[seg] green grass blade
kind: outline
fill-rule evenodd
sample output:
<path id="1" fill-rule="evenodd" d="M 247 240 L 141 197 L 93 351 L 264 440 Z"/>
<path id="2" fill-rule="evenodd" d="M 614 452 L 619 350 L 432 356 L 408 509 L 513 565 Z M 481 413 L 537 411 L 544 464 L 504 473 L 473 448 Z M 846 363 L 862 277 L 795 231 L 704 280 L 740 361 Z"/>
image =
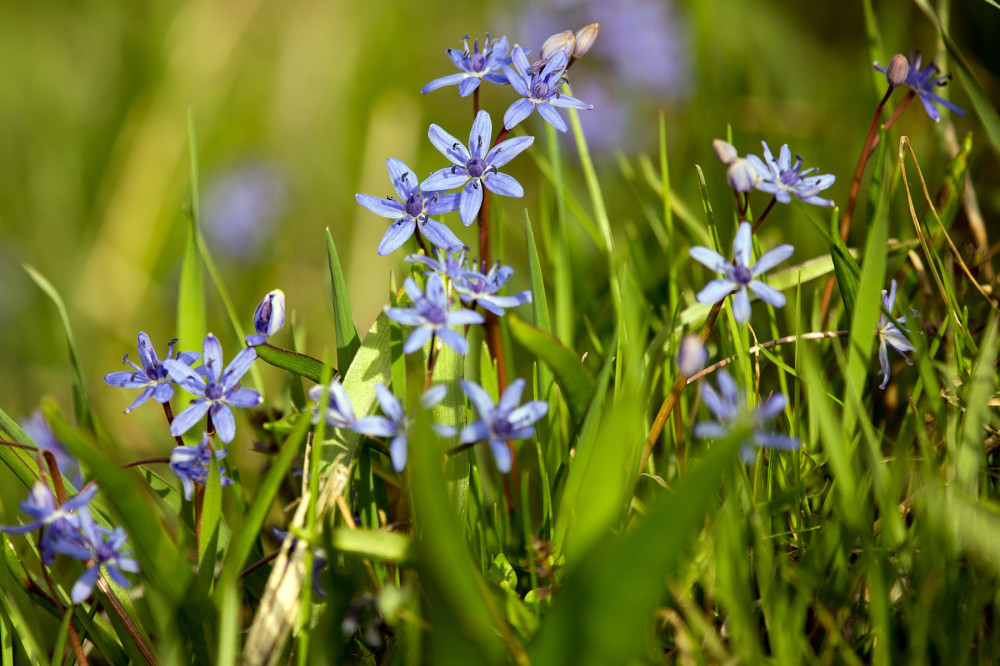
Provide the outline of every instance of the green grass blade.
<path id="1" fill-rule="evenodd" d="M 326 239 L 329 268 L 331 277 L 337 348 L 337 362 L 342 373 L 346 372 L 353 360 L 360 346 L 360 340 L 354 324 L 345 281 L 338 253 L 329 228 L 326 228 Z"/>
<path id="2" fill-rule="evenodd" d="M 198 246 L 200 215 L 199 186 L 199 165 L 198 150 L 192 109 L 188 106 L 187 119 L 191 177 L 191 206 L 188 216 L 188 224 L 181 267 L 178 297 L 177 330 L 180 349 L 200 349 L 206 333 L 206 314 L 203 265 Z"/>
<path id="3" fill-rule="evenodd" d="M 337 371 L 318 360 L 305 354 L 278 347 L 266 343 L 254 346 L 259 359 L 273 366 L 311 380 L 317 383 L 322 383 L 325 377 L 333 377 Z"/>

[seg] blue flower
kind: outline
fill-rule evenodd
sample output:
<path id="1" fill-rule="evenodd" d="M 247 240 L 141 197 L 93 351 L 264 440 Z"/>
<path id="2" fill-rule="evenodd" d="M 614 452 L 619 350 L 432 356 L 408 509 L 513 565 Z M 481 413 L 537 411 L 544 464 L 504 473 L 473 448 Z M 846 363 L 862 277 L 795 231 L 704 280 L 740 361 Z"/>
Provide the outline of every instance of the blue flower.
<path id="1" fill-rule="evenodd" d="M 121 527 L 117 527 L 113 530 L 108 530 L 96 524 L 87 508 L 82 506 L 77 513 L 77 526 L 82 537 L 80 544 L 86 555 L 82 557 L 78 554 L 73 556 L 84 561 L 94 563 L 76 581 L 71 591 L 71 600 L 76 604 L 81 603 L 90 596 L 102 570 L 106 573 L 117 586 L 124 588 L 130 587 L 130 583 L 121 572 L 125 571 L 134 573 L 139 571 L 138 563 L 129 552 L 123 550 L 127 535 Z"/>
<path id="2" fill-rule="evenodd" d="M 534 423 L 543 417 L 548 411 L 548 403 L 541 401 L 532 401 L 519 406 L 522 394 L 526 384 L 525 380 L 520 378 L 511 382 L 495 406 L 488 392 L 477 384 L 464 380 L 460 381 L 460 386 L 476 410 L 480 419 L 466 426 L 460 433 L 460 441 L 465 444 L 483 441 L 488 441 L 498 470 L 506 475 L 511 469 L 511 451 L 505 441 L 534 437 L 535 432 Z"/>
<path id="3" fill-rule="evenodd" d="M 454 283 L 456 293 L 463 302 L 477 304 L 500 317 L 505 314 L 504 308 L 513 307 L 533 301 L 530 289 L 513 296 L 499 296 L 495 293 L 502 288 L 513 274 L 513 269 L 509 266 L 501 266 L 498 261 L 487 274 L 476 271 L 465 271 L 460 279 Z"/>
<path id="4" fill-rule="evenodd" d="M 718 393 L 714 390 L 708 382 L 703 382 L 700 387 L 700 393 L 703 401 L 718 421 L 709 421 L 696 424 L 693 428 L 693 434 L 700 439 L 724 439 L 739 428 L 749 430 L 749 437 L 741 443 L 740 456 L 747 463 L 753 462 L 755 455 L 754 446 L 759 447 L 789 450 L 801 447 L 801 442 L 796 438 L 780 434 L 765 432 L 762 428 L 762 424 L 773 419 L 783 411 L 787 402 L 786 397 L 781 393 L 772 394 L 763 404 L 756 408 L 748 410 L 746 398 L 730 374 L 724 369 L 718 371 Z"/>
<path id="5" fill-rule="evenodd" d="M 432 336 L 436 335 L 447 345 L 459 354 L 466 354 L 468 346 L 464 336 L 448 327 L 483 323 L 484 319 L 479 313 L 463 308 L 451 310 L 452 302 L 448 297 L 443 279 L 435 275 L 427 278 L 425 292 L 420 289 L 412 278 L 407 278 L 404 282 L 404 289 L 413 304 L 412 308 L 391 307 L 386 306 L 384 310 L 387 316 L 398 323 L 415 328 L 403 345 L 403 354 L 409 354 L 421 349 Z"/>
<path id="6" fill-rule="evenodd" d="M 920 99 L 928 116 L 935 122 L 940 122 L 940 113 L 934 104 L 939 104 L 959 115 L 965 116 L 965 111 L 932 92 L 935 87 L 945 86 L 951 78 L 951 74 L 942 76 L 933 59 L 925 68 L 921 69 L 921 55 L 918 51 L 910 54 L 910 67 L 905 83 Z M 886 74 L 887 70 L 876 62 L 873 65 L 876 70 Z"/>
<path id="7" fill-rule="evenodd" d="M 593 107 L 573 97 L 561 94 L 560 90 L 565 80 L 562 76 L 568 62 L 567 52 L 559 50 L 538 70 L 533 68 L 520 46 L 515 45 L 513 51 L 513 63 L 517 71 L 505 65 L 504 70 L 511 85 L 523 98 L 514 102 L 507 110 L 504 117 L 504 126 L 509 130 L 524 120 L 536 109 L 547 122 L 560 132 L 566 132 L 568 128 L 554 107 L 564 107 L 582 109 L 589 109 Z"/>
<path id="8" fill-rule="evenodd" d="M 277 333 L 282 327 L 285 321 L 285 297 L 282 290 L 277 289 L 268 293 L 260 302 L 255 311 L 253 319 L 256 333 L 246 337 L 246 344 L 250 346 L 264 344 L 268 338 Z"/>
<path id="9" fill-rule="evenodd" d="M 498 84 L 505 84 L 509 82 L 503 71 L 503 66 L 510 63 L 511 59 L 507 54 L 509 49 L 507 37 L 502 37 L 493 41 L 487 33 L 481 51 L 478 39 L 474 41 L 473 50 L 469 49 L 467 41 L 469 37 L 463 37 L 463 50 L 447 49 L 446 54 L 462 72 L 435 79 L 422 88 L 421 93 L 425 94 L 433 90 L 450 85 L 458 84 L 460 96 L 466 97 L 479 87 L 480 81 L 484 80 Z"/>
<path id="10" fill-rule="evenodd" d="M 775 307 L 782 307 L 787 301 L 782 293 L 770 286 L 754 278 L 789 258 L 793 252 L 793 247 L 785 243 L 763 254 L 753 266 L 749 265 L 752 250 L 751 225 L 744 220 L 740 225 L 733 242 L 733 248 L 735 260 L 731 263 L 710 248 L 700 246 L 692 247 L 689 251 L 690 256 L 707 267 L 725 275 L 720 279 L 713 280 L 697 294 L 697 300 L 704 304 L 713 304 L 723 299 L 736 289 L 733 304 L 733 314 L 737 322 L 744 323 L 750 318 L 750 304 L 747 287 L 759 298 Z"/>
<path id="11" fill-rule="evenodd" d="M 762 142 L 765 157 L 763 161 L 756 155 L 748 155 L 746 159 L 750 161 L 759 177 L 755 184 L 756 189 L 773 194 L 779 203 L 791 203 L 791 193 L 805 203 L 821 206 L 833 206 L 834 202 L 816 196 L 819 192 L 828 188 L 835 182 L 835 176 L 830 174 L 820 175 L 808 175 L 818 169 L 812 168 L 802 171 L 803 158 L 797 155 L 794 166 L 791 161 L 791 153 L 786 143 L 782 146 L 777 161 L 773 156 L 766 142 Z"/>
<path id="12" fill-rule="evenodd" d="M 361 206 L 378 215 L 395 219 L 383 236 L 378 247 L 378 254 L 383 257 L 398 248 L 417 230 L 435 246 L 448 250 L 462 249 L 463 244 L 446 225 L 428 217 L 452 212 L 458 209 L 459 197 L 457 193 L 446 194 L 439 191 L 450 188 L 429 186 L 430 178 L 420 184 L 407 165 L 398 159 L 389 158 L 386 163 L 392 184 L 400 199 L 375 197 L 367 194 L 356 194 L 355 199 Z"/>
<path id="13" fill-rule="evenodd" d="M 184 490 L 185 499 L 191 500 L 195 482 L 204 486 L 207 482 L 211 460 L 214 454 L 216 461 L 221 461 L 227 455 L 227 449 L 212 449 L 210 438 L 206 434 L 198 445 L 176 447 L 171 451 L 169 466 L 182 482 Z M 220 469 L 220 486 L 224 487 L 233 484 L 232 480 L 222 475 Z"/>
<path id="14" fill-rule="evenodd" d="M 55 497 L 47 485 L 41 481 L 36 481 L 27 500 L 19 503 L 20 510 L 33 519 L 26 524 L 15 526 L 0 526 L 0 531 L 10 534 L 24 534 L 45 527 L 39 546 L 40 555 L 44 564 L 51 565 L 54 560 L 56 553 L 69 551 L 71 555 L 76 552 L 73 545 L 74 534 L 76 533 L 75 512 L 89 502 L 98 493 L 96 484 L 86 487 L 78 494 L 61 505 L 57 505 Z"/>
<path id="15" fill-rule="evenodd" d="M 458 252 L 448 252 L 438 249 L 437 254 L 437 260 L 422 254 L 409 255 L 404 258 L 408 262 L 426 265 L 430 270 L 424 272 L 428 276 L 436 274 L 453 282 L 457 282 L 470 269 L 465 256 L 465 250 Z"/>
<path id="16" fill-rule="evenodd" d="M 355 422 L 351 429 L 362 434 L 375 437 L 392 438 L 389 446 L 391 462 L 397 472 L 402 471 L 406 463 L 409 431 L 412 426 L 412 421 L 395 395 L 380 383 L 375 383 L 375 390 L 381 409 L 386 416 L 367 416 Z M 420 398 L 421 407 L 428 410 L 442 401 L 447 393 L 447 386 L 440 384 L 429 388 Z M 432 429 L 441 437 L 454 437 L 455 429 L 450 426 L 439 424 L 432 424 Z"/>
<path id="17" fill-rule="evenodd" d="M 138 351 L 142 367 L 128 360 L 128 353 L 124 356 L 123 363 L 133 366 L 134 371 L 119 371 L 105 375 L 105 381 L 110 385 L 123 388 L 139 388 L 143 389 L 138 398 L 124 411 L 127 413 L 144 403 L 151 397 L 158 402 L 165 403 L 172 397 L 174 389 L 164 363 L 160 361 L 147 334 L 141 331 L 138 336 Z M 198 352 L 181 352 L 174 362 L 189 366 L 199 359 Z M 169 343 L 167 360 L 171 359 L 173 352 L 173 346 L 177 343 L 176 339 Z"/>
<path id="18" fill-rule="evenodd" d="M 57 439 L 45 420 L 41 409 L 36 409 L 32 416 L 21 423 L 21 427 L 36 445 L 43 451 L 51 453 L 61 474 L 66 478 L 70 479 L 74 486 L 78 487 L 82 485 L 81 471 L 79 462 L 66 450 L 61 442 Z"/>
<path id="19" fill-rule="evenodd" d="M 904 353 L 915 349 L 904 335 L 905 329 L 901 330 L 891 321 L 887 315 L 883 312 L 880 317 L 876 331 L 876 336 L 879 342 L 879 360 L 883 381 L 879 387 L 884 390 L 887 385 L 890 377 L 890 369 L 888 358 L 887 344 L 900 353 L 909 365 L 913 363 Z M 894 306 L 897 290 L 896 279 L 892 279 L 889 293 L 882 291 L 882 305 L 890 314 Z M 906 316 L 896 318 L 897 322 L 901 324 L 906 322 Z"/>
<path id="20" fill-rule="evenodd" d="M 498 170 L 533 143 L 534 137 L 525 136 L 513 137 L 489 149 L 492 138 L 492 122 L 489 114 L 484 110 L 480 110 L 475 119 L 470 133 L 468 149 L 435 123 L 430 126 L 428 134 L 432 144 L 454 164 L 436 171 L 422 184 L 427 190 L 446 190 L 463 187 L 459 197 L 459 209 L 461 221 L 467 226 L 472 223 L 480 209 L 483 198 L 482 186 L 501 196 L 520 198 L 525 192 L 516 179 Z"/>
<path id="21" fill-rule="evenodd" d="M 334 378 L 327 387 L 327 406 L 323 414 L 326 424 L 338 428 L 350 428 L 356 420 L 354 411 L 348 394 L 340 382 Z M 323 386 L 316 385 L 310 389 L 309 396 L 312 400 L 318 402 L 322 398 Z M 318 403 L 313 410 L 313 423 L 318 423 L 320 416 L 320 407 Z"/>
<path id="22" fill-rule="evenodd" d="M 322 572 L 328 563 L 328 557 L 325 549 L 318 547 L 313 550 L 312 585 L 312 591 L 319 597 L 326 598 L 327 594 L 325 590 L 322 586 Z M 280 530 L 276 528 L 272 528 L 273 534 L 279 539 L 283 541 L 287 536 L 289 532 Z M 289 547 L 289 553 L 294 552 L 297 547 L 299 537 L 293 535 Z"/>
<path id="23" fill-rule="evenodd" d="M 224 371 L 221 345 L 215 336 L 209 332 L 203 343 L 203 365 L 196 372 L 186 365 L 176 360 L 165 360 L 164 364 L 173 379 L 187 391 L 199 397 L 173 419 L 170 429 L 171 436 L 179 436 L 186 432 L 208 413 L 222 441 L 229 444 L 235 436 L 235 422 L 230 406 L 248 408 L 257 406 L 263 400 L 257 391 L 239 386 L 239 381 L 250 368 L 257 355 L 253 348 L 242 349 Z"/>

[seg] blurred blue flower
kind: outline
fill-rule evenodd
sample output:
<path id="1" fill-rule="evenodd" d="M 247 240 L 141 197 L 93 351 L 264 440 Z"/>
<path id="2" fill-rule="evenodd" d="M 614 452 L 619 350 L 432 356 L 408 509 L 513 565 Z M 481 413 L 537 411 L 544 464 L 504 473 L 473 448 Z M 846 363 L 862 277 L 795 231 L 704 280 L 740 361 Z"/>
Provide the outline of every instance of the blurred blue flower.
<path id="1" fill-rule="evenodd" d="M 61 474 L 77 487 L 82 486 L 82 480 L 80 464 L 64 447 L 49 427 L 44 417 L 41 409 L 36 409 L 31 416 L 20 424 L 24 431 L 41 450 L 51 453 Z"/>
<path id="2" fill-rule="evenodd" d="M 25 524 L 16 526 L 0 526 L 0 531 L 10 534 L 24 534 L 45 527 L 39 546 L 40 556 L 44 564 L 51 565 L 57 552 L 67 552 L 71 555 L 76 552 L 73 547 L 77 526 L 75 522 L 75 512 L 89 502 L 97 493 L 96 483 L 87 487 L 61 505 L 57 505 L 55 497 L 49 487 L 43 481 L 36 481 L 30 492 L 27 500 L 19 503 L 19 508 L 33 520 Z"/>
<path id="3" fill-rule="evenodd" d="M 520 378 L 510 383 L 499 400 L 495 405 L 488 392 L 480 386 L 467 380 L 461 380 L 460 386 L 476 410 L 480 419 L 464 427 L 460 434 L 460 439 L 463 444 L 488 441 L 499 472 L 506 474 L 511 470 L 511 451 L 506 441 L 533 437 L 535 433 L 534 423 L 543 417 L 548 411 L 548 403 L 543 401 L 532 401 L 519 406 L 522 394 L 526 384 L 525 380 Z"/>
<path id="4" fill-rule="evenodd" d="M 199 397 L 175 417 L 170 428 L 171 435 L 179 436 L 186 432 L 208 413 L 222 441 L 229 444 L 235 436 L 235 421 L 230 406 L 248 408 L 257 406 L 263 400 L 257 391 L 239 386 L 239 381 L 250 368 L 257 355 L 253 348 L 242 349 L 224 371 L 221 345 L 215 336 L 209 332 L 203 343 L 203 364 L 197 372 L 179 361 L 168 359 L 163 363 L 173 379 L 187 391 Z"/>
<path id="5" fill-rule="evenodd" d="M 940 113 L 934 104 L 939 104 L 944 107 L 959 115 L 964 116 L 966 112 L 949 101 L 933 93 L 934 87 L 946 86 L 952 75 L 941 75 L 940 70 L 933 60 L 921 70 L 921 52 L 910 52 L 910 65 L 908 74 L 905 80 L 905 85 L 909 86 L 914 93 L 918 95 L 928 116 L 935 122 L 940 122 Z M 887 73 L 887 68 L 880 66 L 877 61 L 873 65 L 875 69 L 883 73 Z"/>
<path id="6" fill-rule="evenodd" d="M 326 598 L 327 594 L 322 585 L 322 572 L 328 564 L 328 557 L 325 549 L 318 547 L 313 550 L 312 585 L 312 590 L 319 598 Z M 276 528 L 272 528 L 273 534 L 279 539 L 283 541 L 287 536 L 289 532 L 280 530 Z M 293 535 L 289 547 L 289 553 L 292 553 L 296 549 L 299 537 Z"/>
<path id="7" fill-rule="evenodd" d="M 174 391 L 172 380 L 163 362 L 159 359 L 147 334 L 141 331 L 138 336 L 138 352 L 142 367 L 130 361 L 127 353 L 123 358 L 123 364 L 131 365 L 135 371 L 119 371 L 107 374 L 104 379 L 108 385 L 124 388 L 141 388 L 142 391 L 138 397 L 124 412 L 128 413 L 152 397 L 156 402 L 165 403 L 169 401 Z M 197 361 L 200 356 L 197 352 L 180 352 L 174 362 L 188 366 Z M 177 340 L 169 342 L 167 360 L 172 359 L 173 348 Z"/>
<path id="8" fill-rule="evenodd" d="M 382 238 L 378 247 L 378 255 L 385 256 L 401 246 L 417 230 L 434 245 L 445 250 L 459 250 L 464 245 L 447 226 L 428 217 L 456 211 L 459 205 L 459 194 L 438 192 L 447 188 L 434 188 L 429 186 L 429 178 L 420 184 L 407 165 L 398 159 L 389 158 L 386 163 L 392 184 L 400 200 L 391 197 L 381 198 L 365 194 L 356 194 L 355 199 L 361 206 L 378 215 L 395 219 Z"/>
<path id="9" fill-rule="evenodd" d="M 791 450 L 800 447 L 801 443 L 797 438 L 763 431 L 762 425 L 778 416 L 784 410 L 787 400 L 783 393 L 772 394 L 759 407 L 748 410 L 746 397 L 738 388 L 734 379 L 725 369 L 718 371 L 718 393 L 714 390 L 708 382 L 701 382 L 700 393 L 703 401 L 718 421 L 702 422 L 694 425 L 693 433 L 697 438 L 718 440 L 728 437 L 730 433 L 741 428 L 749 431 L 749 438 L 741 443 L 740 455 L 745 463 L 752 463 L 756 455 L 754 447 L 774 448 L 784 450 Z"/>
<path id="10" fill-rule="evenodd" d="M 253 318 L 256 333 L 246 337 L 246 344 L 250 346 L 264 344 L 269 336 L 273 336 L 281 329 L 285 321 L 285 297 L 282 290 L 277 289 L 271 291 L 261 300 L 256 309 Z"/>
<path id="11" fill-rule="evenodd" d="M 327 405 L 323 413 L 326 424 L 338 428 L 351 428 L 356 420 L 354 411 L 348 394 L 340 382 L 334 378 L 327 387 Z M 318 384 L 309 390 L 309 398 L 317 403 L 322 398 L 324 387 Z M 318 423 L 320 416 L 320 405 L 316 404 L 313 411 L 313 423 Z"/>
<path id="12" fill-rule="evenodd" d="M 139 565 L 130 552 L 123 550 L 127 535 L 122 527 L 117 527 L 113 530 L 108 530 L 96 524 L 87 508 L 82 506 L 77 513 L 77 526 L 82 537 L 80 544 L 86 554 L 83 558 L 78 554 L 74 556 L 83 561 L 93 563 L 76 581 L 71 591 L 71 600 L 76 604 L 81 603 L 90 596 L 102 570 L 106 573 L 116 585 L 122 588 L 130 588 L 130 583 L 121 572 L 125 571 L 134 573 L 139 571 Z"/>
<path id="13" fill-rule="evenodd" d="M 782 146 L 777 161 L 773 156 L 766 142 L 762 142 L 764 153 L 764 161 L 755 155 L 748 155 L 746 159 L 750 161 L 759 177 L 755 185 L 758 190 L 773 194 L 779 203 L 791 203 L 791 193 L 805 203 L 821 206 L 833 206 L 834 202 L 816 196 L 819 192 L 831 186 L 835 181 L 835 176 L 830 174 L 815 176 L 808 175 L 818 169 L 812 168 L 802 171 L 803 158 L 797 155 L 794 166 L 791 161 L 791 153 L 787 144 Z"/>
<path id="14" fill-rule="evenodd" d="M 884 311 L 880 316 L 876 333 L 876 337 L 879 342 L 879 350 L 878 354 L 881 371 L 883 378 L 880 388 L 884 390 L 889 381 L 890 375 L 887 346 L 890 346 L 900 353 L 909 365 L 913 363 L 904 353 L 915 349 L 904 335 L 905 329 L 901 330 L 891 321 Z M 882 290 L 882 306 L 891 314 L 893 309 L 897 291 L 897 284 L 895 278 L 891 282 L 890 291 Z M 896 317 L 896 322 L 902 324 L 906 322 L 906 316 Z"/>
<path id="15" fill-rule="evenodd" d="M 691 377 L 701 371 L 705 366 L 709 356 L 708 351 L 699 336 L 695 334 L 687 334 L 680 342 L 677 359 L 679 372 L 687 377 Z"/>
<path id="16" fill-rule="evenodd" d="M 436 274 L 453 282 L 460 280 L 463 274 L 470 269 L 466 257 L 465 249 L 459 252 L 449 252 L 437 249 L 437 259 L 421 254 L 408 255 L 404 258 L 408 262 L 426 265 L 430 270 L 424 272 L 428 276 Z"/>
<path id="17" fill-rule="evenodd" d="M 213 455 L 217 461 L 221 461 L 227 454 L 227 449 L 212 449 L 210 437 L 206 434 L 198 445 L 176 447 L 171 451 L 169 467 L 181 480 L 186 501 L 191 499 L 195 483 L 205 485 L 207 481 L 211 462 Z M 220 467 L 220 486 L 224 487 L 233 484 L 232 480 L 223 475 Z"/>
<path id="18" fill-rule="evenodd" d="M 480 209 L 483 198 L 482 185 L 498 195 L 518 198 L 523 197 L 524 191 L 516 179 L 498 170 L 533 143 L 535 137 L 521 136 L 506 140 L 490 149 L 492 138 L 492 122 L 489 114 L 481 109 L 476 116 L 470 134 L 468 148 L 436 124 L 430 126 L 428 134 L 432 144 L 454 164 L 434 172 L 422 185 L 425 189 L 437 191 L 463 187 L 459 199 L 460 218 L 466 226 L 470 226 Z"/>
<path id="19" fill-rule="evenodd" d="M 498 261 L 487 274 L 476 271 L 466 271 L 454 284 L 455 291 L 464 303 L 478 304 L 486 310 L 498 316 L 503 316 L 505 312 L 504 308 L 513 307 L 533 301 L 530 289 L 512 296 L 500 296 L 496 294 L 508 281 L 513 274 L 513 269 L 509 266 L 501 266 Z"/>
<path id="20" fill-rule="evenodd" d="M 212 248 L 237 258 L 246 258 L 266 247 L 274 229 L 276 220 L 282 215 L 287 205 L 287 188 L 281 172 L 275 165 L 257 161 L 247 161 L 207 181 L 202 204 L 203 229 Z"/>
<path id="21" fill-rule="evenodd" d="M 463 308 L 452 310 L 452 302 L 447 295 L 443 279 L 435 275 L 427 277 L 426 292 L 422 291 L 411 277 L 404 280 L 404 289 L 414 306 L 410 308 L 392 307 L 386 306 L 384 310 L 388 317 L 398 323 L 415 328 L 403 345 L 403 354 L 409 354 L 421 349 L 432 336 L 436 335 L 447 345 L 459 354 L 466 354 L 468 346 L 464 336 L 448 327 L 483 323 L 484 319 L 479 313 Z"/>
<path id="22" fill-rule="evenodd" d="M 699 246 L 692 247 L 689 251 L 690 256 L 707 267 L 725 276 L 712 281 L 697 294 L 697 300 L 704 304 L 714 304 L 736 291 L 732 305 L 734 318 L 741 323 L 748 321 L 751 309 L 747 288 L 754 292 L 757 297 L 775 307 L 782 307 L 787 301 L 782 293 L 770 286 L 754 278 L 789 258 L 793 252 L 793 247 L 785 243 L 763 254 L 753 266 L 749 266 L 752 250 L 752 233 L 750 224 L 744 220 L 740 225 L 733 242 L 734 262 L 730 263 L 726 259 L 710 248 Z"/>
<path id="23" fill-rule="evenodd" d="M 511 60 L 507 55 L 509 47 L 506 36 L 492 41 L 487 32 L 481 52 L 478 39 L 474 41 L 473 50 L 468 47 L 468 36 L 463 37 L 463 50 L 447 49 L 446 54 L 461 72 L 436 79 L 425 85 L 421 90 L 422 95 L 445 86 L 458 84 L 460 96 L 466 97 L 479 87 L 480 81 L 484 80 L 497 84 L 507 84 L 508 80 L 502 69 L 504 64 L 509 64 Z"/>
<path id="24" fill-rule="evenodd" d="M 511 129 L 524 120 L 536 109 L 547 122 L 560 132 L 565 132 L 569 129 L 554 107 L 589 109 L 593 107 L 575 98 L 560 92 L 564 82 L 563 74 L 568 63 L 568 57 L 565 51 L 557 51 L 540 71 L 533 68 L 519 45 L 515 45 L 513 51 L 513 64 L 516 70 L 505 65 L 504 70 L 511 85 L 522 98 L 514 102 L 507 110 L 504 116 L 504 125 L 507 130 Z"/>
<path id="25" fill-rule="evenodd" d="M 399 473 L 405 466 L 407 458 L 408 436 L 413 420 L 407 415 L 400 402 L 393 393 L 380 383 L 376 383 L 374 389 L 384 416 L 367 416 L 356 421 L 352 427 L 356 432 L 373 437 L 392 438 L 389 447 L 391 461 L 394 469 Z M 427 411 L 441 402 L 446 395 L 447 387 L 443 384 L 439 384 L 427 390 L 420 398 L 420 406 Z M 432 429 L 441 437 L 454 437 L 455 429 L 450 426 L 439 424 L 432 424 Z"/>

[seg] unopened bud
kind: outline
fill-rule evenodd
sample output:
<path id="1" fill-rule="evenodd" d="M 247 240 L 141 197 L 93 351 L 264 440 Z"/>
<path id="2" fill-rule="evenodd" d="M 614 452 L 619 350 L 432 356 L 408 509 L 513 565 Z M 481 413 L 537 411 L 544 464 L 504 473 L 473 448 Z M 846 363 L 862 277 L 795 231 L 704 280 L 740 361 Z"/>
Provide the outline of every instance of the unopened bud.
<path id="1" fill-rule="evenodd" d="M 728 165 L 732 163 L 739 156 L 734 146 L 727 142 L 719 139 L 714 139 L 712 145 L 717 156 L 723 164 Z"/>
<path id="2" fill-rule="evenodd" d="M 698 335 L 690 334 L 681 339 L 678 355 L 678 364 L 680 373 L 686 377 L 690 377 L 698 373 L 704 368 L 708 358 L 708 353 Z"/>
<path id="3" fill-rule="evenodd" d="M 896 54 L 892 59 L 886 71 L 886 77 L 890 86 L 894 87 L 898 87 L 904 84 L 909 75 L 910 67 L 906 57 L 901 54 Z"/>
<path id="4" fill-rule="evenodd" d="M 539 55 L 540 61 L 547 62 L 559 52 L 563 52 L 568 56 L 573 55 L 576 44 L 576 39 L 572 31 L 568 30 L 555 34 L 546 39 L 541 48 Z"/>
<path id="5" fill-rule="evenodd" d="M 752 191 L 756 186 L 759 181 L 760 176 L 748 159 L 738 157 L 727 167 L 726 178 L 727 182 L 734 191 L 744 193 Z"/>
<path id="6" fill-rule="evenodd" d="M 590 51 L 597 37 L 599 30 L 599 23 L 592 23 L 577 31 L 575 38 L 575 47 L 572 53 L 573 58 L 580 58 Z"/>
<path id="7" fill-rule="evenodd" d="M 285 295 L 279 288 L 268 293 L 260 302 L 254 314 L 254 324 L 257 335 L 247 336 L 247 344 L 252 346 L 262 344 L 271 336 L 278 332 L 283 326 L 285 319 Z"/>

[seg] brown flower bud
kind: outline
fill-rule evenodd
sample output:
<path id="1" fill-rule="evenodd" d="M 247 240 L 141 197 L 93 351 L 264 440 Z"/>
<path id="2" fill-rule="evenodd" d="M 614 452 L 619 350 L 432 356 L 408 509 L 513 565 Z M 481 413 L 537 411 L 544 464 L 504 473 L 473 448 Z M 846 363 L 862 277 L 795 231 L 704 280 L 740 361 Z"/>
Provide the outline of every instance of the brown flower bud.
<path id="1" fill-rule="evenodd" d="M 573 55 L 576 44 L 576 40 L 572 31 L 567 30 L 560 33 L 555 34 L 546 39 L 541 48 L 539 55 L 539 60 L 543 62 L 547 62 L 560 51 L 565 52 L 567 56 Z"/>
<path id="2" fill-rule="evenodd" d="M 714 139 L 712 145 L 713 149 L 720 160 L 723 164 L 728 165 L 732 163 L 738 156 L 737 150 L 729 143 L 719 139 Z"/>
<path id="3" fill-rule="evenodd" d="M 573 58 L 581 58 L 591 49 L 595 41 L 599 31 L 599 23 L 592 23 L 577 31 L 575 38 L 575 47 L 572 53 Z"/>
<path id="4" fill-rule="evenodd" d="M 890 86 L 894 87 L 898 87 L 904 84 L 910 71 L 910 67 L 906 57 L 901 54 L 896 54 L 892 59 L 886 71 L 886 77 Z"/>

